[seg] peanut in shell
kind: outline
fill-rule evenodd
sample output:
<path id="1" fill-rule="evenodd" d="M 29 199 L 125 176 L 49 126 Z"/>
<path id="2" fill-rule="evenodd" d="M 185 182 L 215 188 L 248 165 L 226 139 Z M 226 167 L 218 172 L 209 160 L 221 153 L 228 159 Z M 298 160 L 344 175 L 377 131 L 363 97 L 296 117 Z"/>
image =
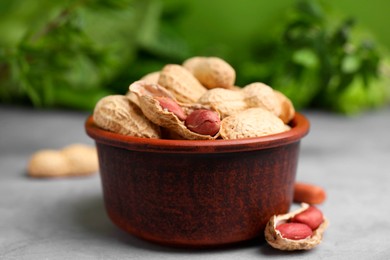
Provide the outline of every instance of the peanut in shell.
<path id="1" fill-rule="evenodd" d="M 183 62 L 183 66 L 191 72 L 199 81 L 202 85 L 209 89 L 216 88 L 227 88 L 229 89 L 234 87 L 236 77 L 236 73 L 233 67 L 224 60 L 220 58 L 216 57 L 192 57 Z"/>
<path id="2" fill-rule="evenodd" d="M 60 150 L 60 151 L 67 159 L 69 163 L 70 171 L 70 175 L 77 175 L 75 176 L 84 175 L 89 175 L 97 172 L 99 168 L 97 152 L 96 147 L 83 144 L 75 143 L 76 144 L 71 144 L 67 146 Z"/>
<path id="3" fill-rule="evenodd" d="M 242 91 L 220 88 L 215 88 L 209 90 L 203 95 L 198 99 L 198 103 L 210 106 L 217 110 L 220 114 L 222 119 L 228 116 L 233 115 L 248 108 L 248 107 L 245 101 L 245 97 Z"/>
<path id="4" fill-rule="evenodd" d="M 145 75 L 139 80 L 144 81 L 148 83 L 152 83 L 157 84 L 160 76 L 160 71 L 154 71 L 156 72 L 152 72 Z"/>
<path id="5" fill-rule="evenodd" d="M 220 134 L 223 139 L 234 139 L 245 138 L 258 137 L 273 134 L 280 133 L 288 130 L 291 128 L 289 126 L 284 124 L 282 120 L 276 116 L 271 112 L 262 108 L 250 108 L 227 117 L 222 120 Z"/>
<path id="6" fill-rule="evenodd" d="M 60 151 L 56 150 L 49 149 L 45 149 L 36 152 L 32 155 L 28 163 L 27 170 L 29 176 L 34 177 L 60 177 L 67 176 L 71 173 L 70 165 L 66 157 Z"/>
<path id="7" fill-rule="evenodd" d="M 195 103 L 207 90 L 188 70 L 183 67 L 179 65 L 173 64 L 167 64 L 162 70 L 159 77 L 158 84 L 160 85 L 172 93 L 179 102 L 188 103 Z"/>
<path id="8" fill-rule="evenodd" d="M 290 99 L 283 94 L 282 92 L 275 90 L 274 91 L 274 92 L 279 102 L 281 109 L 279 116 L 279 118 L 281 118 L 284 123 L 286 123 L 290 122 L 293 118 L 295 114 L 295 109 Z"/>
<path id="9" fill-rule="evenodd" d="M 306 210 L 310 206 L 303 202 L 300 208 L 294 211 L 286 214 L 276 215 L 272 216 L 267 224 L 264 232 L 265 238 L 268 244 L 277 249 L 289 251 L 300 250 L 308 250 L 313 248 L 320 244 L 322 240 L 323 234 L 329 223 L 325 217 L 322 223 L 317 229 L 313 230 L 313 234 L 309 237 L 304 239 L 296 240 L 291 239 L 283 238 L 280 232 L 276 228 L 278 224 L 285 223 L 291 219 L 298 214 Z"/>
<path id="10" fill-rule="evenodd" d="M 160 138 L 160 130 L 158 126 L 154 124 L 143 115 L 141 110 L 137 105 L 130 101 L 130 99 L 123 95 L 109 95 L 99 100 L 95 107 L 93 114 L 93 117 L 95 124 L 104 129 L 109 131 L 124 135 L 147 138 Z"/>
<path id="11" fill-rule="evenodd" d="M 32 154 L 27 167 L 27 172 L 30 177 L 39 178 L 52 178 L 63 177 L 84 176 L 91 175 L 97 172 L 99 168 L 96 147 L 87 145 L 75 143 L 67 146 L 60 150 L 48 149 L 39 150 Z"/>
<path id="12" fill-rule="evenodd" d="M 273 89 L 269 86 L 263 83 L 259 82 L 255 82 L 245 86 L 242 90 L 245 96 L 245 100 L 249 108 L 250 107 L 260 107 L 272 112 L 278 117 L 281 113 L 282 108 L 280 102 Z"/>

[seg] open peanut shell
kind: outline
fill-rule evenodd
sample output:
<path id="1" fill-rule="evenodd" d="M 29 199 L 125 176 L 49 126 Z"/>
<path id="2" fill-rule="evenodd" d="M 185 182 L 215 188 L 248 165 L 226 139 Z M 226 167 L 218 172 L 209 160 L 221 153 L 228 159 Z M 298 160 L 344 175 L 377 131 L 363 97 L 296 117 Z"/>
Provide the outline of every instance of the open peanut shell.
<path id="1" fill-rule="evenodd" d="M 159 102 L 155 97 L 167 97 L 176 101 L 172 94 L 167 90 L 157 84 L 146 84 L 138 82 L 139 83 L 130 85 L 130 91 L 136 94 L 138 99 L 139 105 L 144 115 L 152 122 L 157 125 L 166 129 L 170 136 L 179 136 L 184 139 L 195 140 L 212 140 L 219 137 L 219 132 L 214 136 L 198 134 L 189 130 L 183 121 L 178 118 L 174 113 L 162 108 Z M 184 113 L 188 115 L 195 110 L 200 109 L 206 109 L 216 111 L 219 117 L 219 112 L 214 110 L 210 107 L 199 104 L 188 104 L 177 102 L 179 106 L 183 109 Z"/>
<path id="2" fill-rule="evenodd" d="M 317 229 L 313 230 L 313 235 L 305 239 L 295 240 L 283 238 L 279 231 L 276 228 L 278 224 L 284 223 L 291 219 L 296 215 L 308 209 L 309 205 L 305 203 L 302 203 L 300 208 L 292 212 L 285 214 L 279 215 L 275 215 L 271 218 L 267 224 L 264 232 L 266 241 L 273 247 L 282 250 L 292 251 L 295 250 L 308 250 L 313 248 L 320 244 L 322 240 L 323 234 L 329 223 L 325 216 L 321 225 Z"/>
<path id="3" fill-rule="evenodd" d="M 165 88 L 156 83 L 153 83 L 142 80 L 138 80 L 140 81 L 136 81 L 129 86 L 129 92 L 132 94 L 136 94 L 137 97 L 148 95 L 149 96 L 167 97 L 172 99 L 176 101 L 176 99 L 172 93 Z"/>

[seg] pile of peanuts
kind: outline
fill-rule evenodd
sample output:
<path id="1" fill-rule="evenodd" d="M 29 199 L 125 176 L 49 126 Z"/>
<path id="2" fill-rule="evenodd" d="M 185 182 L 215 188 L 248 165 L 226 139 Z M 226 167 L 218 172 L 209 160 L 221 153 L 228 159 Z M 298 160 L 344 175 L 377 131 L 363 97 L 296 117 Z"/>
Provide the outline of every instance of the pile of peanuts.
<path id="1" fill-rule="evenodd" d="M 104 97 L 96 104 L 93 115 L 94 122 L 98 126 L 106 130 L 125 135 L 147 138 L 182 139 L 199 140 L 232 139 L 256 137 L 284 132 L 290 129 L 288 124 L 294 116 L 295 112 L 292 102 L 280 92 L 261 82 L 257 82 L 241 87 L 235 86 L 236 72 L 226 61 L 217 57 L 193 57 L 184 61 L 182 65 L 174 64 L 167 64 L 159 71 L 148 74 L 130 85 L 127 95 L 112 95 Z"/>

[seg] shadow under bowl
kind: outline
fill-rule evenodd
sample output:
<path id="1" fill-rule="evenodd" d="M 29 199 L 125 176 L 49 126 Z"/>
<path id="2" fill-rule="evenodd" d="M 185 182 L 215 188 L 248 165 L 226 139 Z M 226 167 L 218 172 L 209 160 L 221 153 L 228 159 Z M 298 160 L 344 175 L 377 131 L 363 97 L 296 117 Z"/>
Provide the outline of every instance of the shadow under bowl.
<path id="1" fill-rule="evenodd" d="M 121 135 L 104 130 L 95 125 L 91 116 L 87 119 L 85 126 L 87 134 L 95 141 L 98 153 L 103 194 L 106 210 L 111 220 L 122 229 L 140 238 L 165 245 L 191 247 L 212 247 L 242 242 L 262 236 L 266 224 L 272 215 L 288 212 L 292 203 L 293 191 L 299 154 L 300 140 L 309 132 L 309 121 L 299 112 L 290 123 L 291 130 L 282 133 L 261 137 L 232 140 L 173 140 L 140 138 Z"/>

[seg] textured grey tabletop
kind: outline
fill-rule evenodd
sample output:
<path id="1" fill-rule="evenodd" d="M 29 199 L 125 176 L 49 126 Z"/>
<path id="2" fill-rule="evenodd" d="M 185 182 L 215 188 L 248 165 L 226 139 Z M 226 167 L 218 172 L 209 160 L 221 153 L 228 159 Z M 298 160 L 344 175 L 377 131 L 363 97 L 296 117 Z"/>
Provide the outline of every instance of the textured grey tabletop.
<path id="1" fill-rule="evenodd" d="M 106 214 L 103 206 L 99 174 L 90 177 L 46 180 L 28 178 L 25 171 L 27 162 L 31 154 L 36 150 L 46 148 L 54 149 L 63 147 L 71 143 L 94 144 L 85 133 L 83 124 L 87 114 L 78 112 L 54 111 L 47 111 L 0 106 L 0 259 L 193 259 L 390 259 L 390 188 L 390 108 L 363 114 L 358 117 L 349 118 L 333 114 L 317 112 L 304 112 L 311 122 L 311 131 L 302 141 L 297 180 L 318 184 L 324 187 L 329 195 L 325 203 L 319 206 L 330 221 L 330 225 L 325 234 L 323 243 L 316 248 L 306 252 L 284 252 L 273 249 L 266 244 L 260 244 L 253 242 L 229 248 L 209 250 L 189 250 L 164 247 L 142 241 L 123 232 L 111 223 Z"/>

